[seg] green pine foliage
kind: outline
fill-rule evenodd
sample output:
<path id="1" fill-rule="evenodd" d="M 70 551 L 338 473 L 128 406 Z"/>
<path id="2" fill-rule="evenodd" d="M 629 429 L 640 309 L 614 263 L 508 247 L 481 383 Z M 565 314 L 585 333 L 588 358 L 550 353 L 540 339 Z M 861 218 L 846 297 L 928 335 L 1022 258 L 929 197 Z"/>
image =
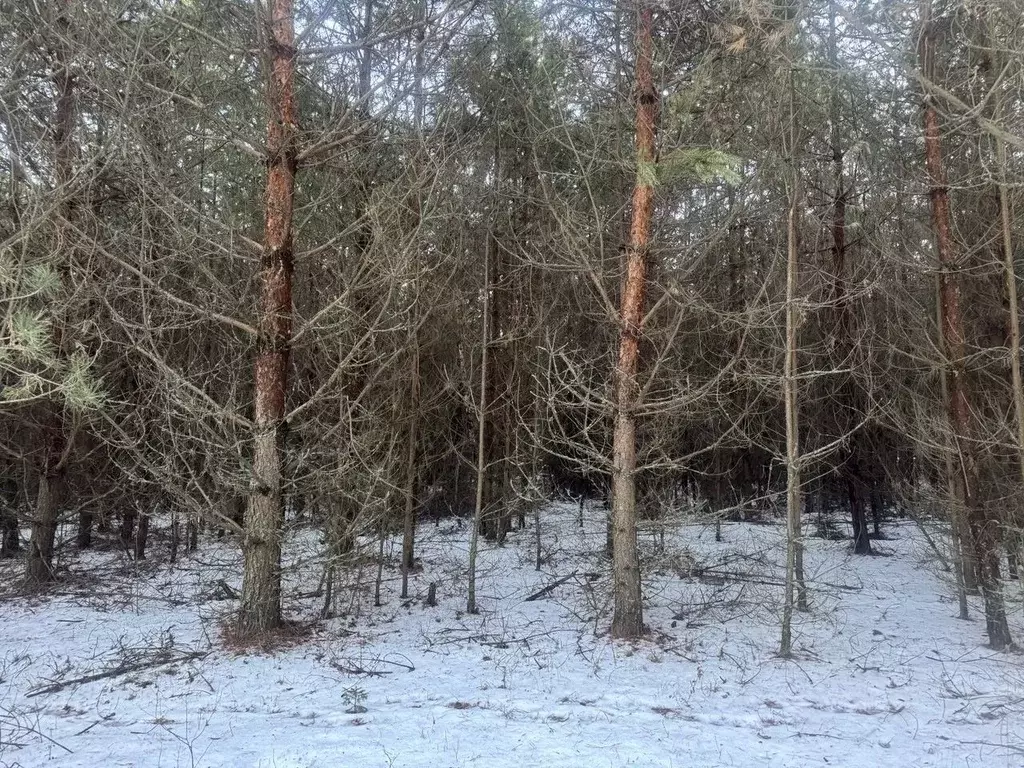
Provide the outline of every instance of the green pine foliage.
<path id="1" fill-rule="evenodd" d="M 93 374 L 89 357 L 82 352 L 60 355 L 54 343 L 55 336 L 54 315 L 60 297 L 61 279 L 53 268 L 42 262 L 23 264 L 8 250 L 0 259 L 0 307 L 4 313 L 0 330 L 0 408 L 30 403 L 45 398 L 59 398 L 71 409 L 82 411 L 98 408 L 104 400 L 100 384 Z"/>
<path id="2" fill-rule="evenodd" d="M 742 163 L 740 158 L 719 150 L 704 147 L 677 148 L 661 159 L 657 172 L 658 181 L 662 184 L 670 184 L 684 180 L 689 181 L 696 180 L 702 183 L 711 183 L 719 181 L 732 185 L 738 184 L 743 180 L 740 171 Z"/>

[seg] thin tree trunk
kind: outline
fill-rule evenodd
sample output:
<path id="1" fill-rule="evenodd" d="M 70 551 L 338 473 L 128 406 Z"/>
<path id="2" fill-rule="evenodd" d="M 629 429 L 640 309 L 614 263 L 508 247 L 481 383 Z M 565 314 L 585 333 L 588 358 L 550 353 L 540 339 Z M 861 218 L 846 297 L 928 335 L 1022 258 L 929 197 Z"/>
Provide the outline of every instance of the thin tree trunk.
<path id="1" fill-rule="evenodd" d="M 119 536 L 122 547 L 128 552 L 131 548 L 135 533 L 135 525 L 137 517 L 137 513 L 135 509 L 126 508 L 121 515 L 121 522 L 119 532 Z"/>
<path id="2" fill-rule="evenodd" d="M 140 560 L 145 559 L 147 546 L 150 520 L 149 514 L 145 512 L 140 512 L 138 519 L 138 524 L 134 542 L 134 552 L 135 560 Z"/>
<path id="3" fill-rule="evenodd" d="M 501 454 L 500 439 L 508 424 L 504 423 L 505 405 L 499 384 L 504 382 L 504 350 L 496 342 L 489 351 L 489 374 L 487 382 L 488 388 L 486 397 L 488 422 L 485 429 L 484 463 L 485 473 L 480 532 L 487 540 L 496 541 L 498 537 L 498 527 L 501 505 L 505 498 L 500 479 L 506 458 Z M 496 224 L 497 216 L 492 212 L 488 236 L 489 240 L 487 253 L 489 274 L 488 285 L 489 339 L 501 339 L 504 323 L 503 250 L 499 242 Z M 500 127 L 494 127 L 494 201 L 502 201 L 505 166 L 503 158 Z"/>
<path id="4" fill-rule="evenodd" d="M 373 68 L 373 47 L 369 42 L 372 36 L 374 0 L 364 0 L 362 26 L 361 32 L 363 39 L 358 82 L 359 90 L 358 94 L 362 108 L 366 113 L 370 113 L 371 80 Z"/>
<path id="5" fill-rule="evenodd" d="M 833 269 L 831 299 L 835 314 L 834 330 L 840 361 L 837 365 L 842 368 L 850 365 L 849 358 L 853 351 L 851 327 L 851 311 L 847 279 L 846 214 L 848 199 L 844 169 L 844 151 L 839 123 L 840 115 L 839 95 L 840 85 L 837 79 L 832 85 L 830 100 L 831 146 L 835 187 L 831 222 Z M 851 447 L 844 450 L 845 460 L 841 462 L 841 473 L 845 476 L 852 525 L 855 554 L 872 554 L 867 528 L 865 508 L 861 491 L 863 467 L 859 449 L 860 434 L 850 434 Z M 858 402 L 856 383 L 846 374 L 840 386 L 839 422 L 840 435 L 850 433 L 856 421 Z M 839 70 L 838 47 L 836 36 L 836 1 L 830 2 L 829 58 L 834 78 L 838 79 Z"/>
<path id="6" fill-rule="evenodd" d="M 787 502 L 787 544 L 785 589 L 780 650 L 781 657 L 789 657 L 792 653 L 792 616 L 794 605 L 794 587 L 803 580 L 801 575 L 798 580 L 797 565 L 802 565 L 802 553 L 800 499 L 800 473 L 798 424 L 797 345 L 797 333 L 799 320 L 796 298 L 798 271 L 797 225 L 798 177 L 794 170 L 792 197 L 788 217 L 786 289 L 786 344 L 783 381 L 786 428 Z M 800 591 L 806 593 L 806 588 L 802 587 Z"/>
<path id="7" fill-rule="evenodd" d="M 844 152 L 839 122 L 840 113 L 839 96 L 840 84 L 838 80 L 840 70 L 836 34 L 836 0 L 830 0 L 829 57 L 833 80 L 830 97 L 830 141 L 833 166 L 834 186 L 831 227 L 833 264 L 832 271 L 831 302 L 835 310 L 835 331 L 844 353 L 848 351 L 849 331 L 849 305 L 846 278 L 846 210 L 848 197 L 845 183 L 844 164 Z"/>
<path id="8" fill-rule="evenodd" d="M 292 225 L 297 154 L 296 148 L 297 110 L 294 94 L 295 62 L 293 0 L 270 0 L 268 55 L 271 61 L 266 94 L 269 111 L 267 139 L 268 165 L 266 192 L 265 242 L 260 273 L 261 290 L 258 346 L 254 374 L 254 421 L 252 483 L 243 541 L 244 569 L 238 628 L 241 635 L 252 635 L 276 628 L 281 622 L 281 538 L 283 530 L 282 465 L 280 434 L 285 411 L 291 332 L 293 266 Z"/>
<path id="9" fill-rule="evenodd" d="M 722 542 L 722 512 L 721 510 L 729 506 L 725 501 L 725 494 L 724 487 L 725 483 L 724 470 L 722 463 L 722 449 L 720 448 L 714 452 L 714 467 L 713 471 L 715 475 L 715 498 L 713 503 L 715 520 L 715 542 Z"/>
<path id="10" fill-rule="evenodd" d="M 415 496 L 416 476 L 417 472 L 416 461 L 417 435 L 419 412 L 419 350 L 418 341 L 414 336 L 411 371 L 410 396 L 410 421 L 407 448 L 405 501 L 402 552 L 401 598 L 407 598 L 409 574 L 413 567 L 414 557 L 415 516 L 416 509 Z"/>
<path id="11" fill-rule="evenodd" d="M 411 362 L 410 404 L 410 420 L 407 450 L 406 487 L 403 532 L 401 598 L 407 598 L 409 574 L 414 564 L 416 509 L 417 448 L 420 399 L 420 352 L 418 330 L 415 317 L 411 321 L 414 325 L 412 336 L 413 354 Z M 418 159 L 425 150 L 423 131 L 424 97 L 423 87 L 424 71 L 424 59 L 423 44 L 425 37 L 426 9 L 425 2 L 420 2 L 418 9 L 420 25 L 416 31 L 416 50 L 414 68 L 414 124 L 416 131 L 416 154 Z M 422 195 L 417 187 L 413 202 L 415 213 L 414 225 L 417 229 L 422 226 Z M 418 287 L 419 277 L 417 273 L 412 284 Z"/>
<path id="12" fill-rule="evenodd" d="M 963 494 L 958 490 L 959 476 L 955 471 L 953 463 L 952 442 L 947 436 L 944 454 L 944 467 L 946 484 L 950 499 L 950 544 L 958 602 L 959 618 L 965 621 L 970 618 L 967 594 L 970 587 L 968 580 L 968 562 L 972 580 L 976 575 L 973 557 L 968 557 L 970 549 L 963 505 Z M 936 314 L 936 325 L 940 329 L 938 344 L 941 353 L 945 356 L 945 346 L 942 335 L 941 280 L 937 273 L 935 280 Z M 944 364 L 940 370 L 940 387 L 943 405 L 949 402 L 947 369 Z M 973 589 L 977 590 L 975 581 Z"/>
<path id="13" fill-rule="evenodd" d="M 14 557 L 20 548 L 20 534 L 16 503 L 17 495 L 17 485 L 14 486 L 15 493 L 9 498 L 0 498 L 0 558 Z"/>
<path id="14" fill-rule="evenodd" d="M 542 530 L 541 511 L 543 494 L 537 491 L 534 484 L 539 482 L 541 471 L 540 447 L 543 443 L 544 431 L 544 420 L 542 415 L 543 399 L 543 392 L 541 386 L 542 378 L 538 375 L 534 379 L 533 414 L 533 430 L 531 456 L 530 490 L 529 499 L 533 508 L 535 563 L 535 570 L 540 571 L 542 564 Z M 536 345 L 537 355 L 537 371 L 542 370 L 541 362 L 544 346 L 539 338 Z"/>
<path id="15" fill-rule="evenodd" d="M 426 35 L 427 0 L 421 0 L 417 9 L 419 25 L 415 33 L 416 48 L 414 58 L 414 123 L 417 133 L 417 137 L 422 146 L 423 137 L 422 133 L 425 102 L 424 96 L 425 58 L 424 43 Z"/>
<path id="16" fill-rule="evenodd" d="M 848 500 L 852 523 L 854 544 L 853 548 L 854 554 L 872 554 L 867 522 L 867 514 L 865 505 L 864 494 L 856 463 L 847 472 L 847 484 Z"/>
<path id="17" fill-rule="evenodd" d="M 635 638 L 643 633 L 641 582 L 637 538 L 637 519 L 635 478 L 637 465 L 635 412 L 639 394 L 637 379 L 647 277 L 647 262 L 654 203 L 655 148 L 659 100 L 653 73 L 653 8 L 647 0 L 637 0 L 635 115 L 637 174 L 632 197 L 632 219 L 626 253 L 626 271 L 621 302 L 619 354 L 615 375 L 615 422 L 614 429 L 611 504 L 614 612 L 610 631 L 614 638 Z"/>
<path id="18" fill-rule="evenodd" d="M 511 491 L 512 485 L 512 463 L 509 457 L 513 456 L 515 432 L 515 428 L 506 412 L 504 417 L 505 433 L 502 461 L 500 472 L 502 493 L 498 501 L 498 512 L 496 520 L 496 543 L 502 547 L 511 529 L 513 495 Z M 511 402 L 505 402 L 505 411 L 512 408 Z"/>
<path id="19" fill-rule="evenodd" d="M 877 481 L 873 481 L 870 490 L 870 501 L 872 513 L 873 534 L 875 538 L 881 538 L 882 534 L 882 523 L 884 511 L 884 504 L 881 490 Z"/>
<path id="20" fill-rule="evenodd" d="M 169 563 L 172 565 L 176 563 L 178 553 L 180 545 L 180 518 L 178 510 L 173 507 L 171 511 L 170 534 L 169 557 Z"/>
<path id="21" fill-rule="evenodd" d="M 785 658 L 792 655 L 792 616 L 794 605 L 794 590 L 798 591 L 797 604 L 802 611 L 807 609 L 807 592 L 803 574 L 803 550 L 801 512 L 801 476 L 798 413 L 798 333 L 800 314 L 797 304 L 797 293 L 799 273 L 798 224 L 800 192 L 800 177 L 797 163 L 798 137 L 795 109 L 795 89 L 794 72 L 790 69 L 790 81 L 789 150 L 792 160 L 791 198 L 787 217 L 786 305 L 786 332 L 783 381 L 786 430 L 787 504 L 787 547 L 785 588 L 780 647 L 780 655 Z"/>
<path id="22" fill-rule="evenodd" d="M 809 605 L 808 592 L 804 573 L 804 556 L 805 550 L 802 532 L 802 514 L 799 518 L 801 522 L 797 544 L 795 548 L 794 575 L 796 587 L 796 609 L 805 613 L 810 611 Z"/>
<path id="23" fill-rule="evenodd" d="M 384 559 L 385 545 L 387 537 L 387 515 L 382 511 L 380 522 L 378 528 L 378 541 L 377 564 L 374 592 L 374 606 L 379 607 L 383 605 L 381 596 L 383 579 Z"/>
<path id="24" fill-rule="evenodd" d="M 956 485 L 961 492 L 978 568 L 978 579 L 984 602 L 989 643 L 993 649 L 1000 650 L 1012 644 L 1002 594 L 998 552 L 998 524 L 974 496 L 978 475 L 975 453 L 971 440 L 971 408 L 966 379 L 965 338 L 960 306 L 960 288 L 956 273 L 960 265 L 954 247 L 949 193 L 943 166 L 939 118 L 931 96 L 926 92 L 924 106 L 925 161 L 929 177 L 932 215 L 940 266 L 940 304 L 942 312 L 942 329 L 949 370 L 949 419 L 962 481 Z M 934 32 L 931 19 L 931 0 L 924 4 L 921 41 L 921 65 L 926 78 L 934 79 Z"/>
<path id="25" fill-rule="evenodd" d="M 476 600 L 476 565 L 481 524 L 484 514 L 484 490 L 487 472 L 487 409 L 489 345 L 490 297 L 490 250 L 491 236 L 488 232 L 485 242 L 483 290 L 483 303 L 481 321 L 481 360 L 480 373 L 481 377 L 479 394 L 476 484 L 474 514 L 470 537 L 469 564 L 467 602 L 467 613 L 474 614 L 478 612 Z"/>
<path id="26" fill-rule="evenodd" d="M 1016 272 L 1014 261 L 1012 235 L 1012 223 L 1007 185 L 1005 176 L 1007 161 L 1005 144 L 1001 138 L 996 139 L 1001 232 L 1008 310 L 1008 329 L 1011 369 L 1011 379 L 1016 427 L 1018 465 L 1022 484 L 1024 484 L 1024 385 L 1022 379 L 1020 357 L 1020 330 Z M 1004 526 L 1003 535 L 1007 557 L 1008 577 L 1015 580 L 1019 578 L 1018 557 L 1022 539 L 1020 527 L 1023 523 L 1018 509 L 1018 515 Z"/>
<path id="27" fill-rule="evenodd" d="M 92 533 L 94 518 L 93 512 L 84 509 L 79 512 L 78 527 L 76 535 L 76 546 L 80 549 L 85 549 L 90 547 L 92 543 Z"/>

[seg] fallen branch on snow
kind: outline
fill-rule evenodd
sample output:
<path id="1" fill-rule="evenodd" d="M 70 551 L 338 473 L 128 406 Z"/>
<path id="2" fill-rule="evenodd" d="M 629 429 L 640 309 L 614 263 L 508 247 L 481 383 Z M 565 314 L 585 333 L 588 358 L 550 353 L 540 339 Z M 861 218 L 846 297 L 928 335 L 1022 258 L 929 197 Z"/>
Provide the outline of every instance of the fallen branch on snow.
<path id="1" fill-rule="evenodd" d="M 206 657 L 211 652 L 207 651 L 198 651 L 186 654 L 170 657 L 163 657 L 146 661 L 119 665 L 113 668 L 100 672 L 70 680 L 56 682 L 30 691 L 26 694 L 26 698 L 57 692 L 74 685 L 85 684 L 122 675 L 166 665 L 179 662 L 198 660 Z"/>
<path id="2" fill-rule="evenodd" d="M 767 586 L 775 586 L 784 587 L 785 583 L 783 580 L 743 573 L 710 569 L 695 569 L 693 575 L 700 580 L 705 581 L 710 579 L 721 580 L 712 582 L 721 585 L 728 581 L 735 581 Z M 825 582 L 809 582 L 809 586 L 818 586 L 847 591 L 862 591 L 862 586 L 840 584 Z"/>
<path id="3" fill-rule="evenodd" d="M 578 571 L 573 571 L 572 573 L 544 587 L 526 598 L 525 598 L 524 602 L 534 601 L 543 597 L 551 592 L 556 588 L 572 579 L 577 575 Z"/>

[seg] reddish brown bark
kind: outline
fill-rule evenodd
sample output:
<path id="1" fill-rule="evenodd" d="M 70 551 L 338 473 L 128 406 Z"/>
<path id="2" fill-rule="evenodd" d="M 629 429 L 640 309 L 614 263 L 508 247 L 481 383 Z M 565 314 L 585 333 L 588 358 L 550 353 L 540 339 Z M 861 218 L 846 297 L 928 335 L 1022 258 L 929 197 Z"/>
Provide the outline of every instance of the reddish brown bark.
<path id="1" fill-rule="evenodd" d="M 268 52 L 270 60 L 266 96 L 269 114 L 267 136 L 268 172 L 266 184 L 265 234 L 260 276 L 259 333 L 254 373 L 254 439 L 252 488 L 245 520 L 243 588 L 239 619 L 239 633 L 249 635 L 276 628 L 281 621 L 280 568 L 283 506 L 280 435 L 285 414 L 288 362 L 291 343 L 293 262 L 292 228 L 297 152 L 296 145 L 297 117 L 294 89 L 295 63 L 293 6 L 291 0 L 271 0 Z"/>
<path id="2" fill-rule="evenodd" d="M 948 369 L 948 412 L 954 445 L 959 459 L 956 463 L 959 477 L 955 485 L 961 495 L 978 569 L 978 579 L 985 605 L 986 621 L 990 645 L 998 650 L 1009 646 L 1011 641 L 1001 589 L 998 553 L 998 523 L 975 497 L 978 470 L 972 439 L 973 429 L 965 359 L 966 342 L 960 304 L 959 263 L 953 237 L 949 191 L 943 164 L 939 117 L 931 97 L 926 95 L 923 115 L 926 169 L 929 177 L 932 218 L 940 269 L 939 296 L 942 334 Z M 920 52 L 922 69 L 927 77 L 934 79 L 934 41 L 929 7 L 924 18 Z"/>
<path id="3" fill-rule="evenodd" d="M 615 376 L 616 411 L 613 440 L 612 497 L 612 519 L 614 606 L 611 635 L 622 638 L 637 637 L 643 633 L 641 588 L 636 525 L 636 409 L 639 391 L 637 382 L 647 279 L 647 261 L 654 202 L 653 176 L 659 99 L 653 77 L 653 8 L 644 0 L 639 0 L 637 11 L 636 49 L 636 123 L 637 176 L 632 197 L 632 217 L 625 257 L 625 271 L 620 311 L 620 344 Z"/>
<path id="4" fill-rule="evenodd" d="M 855 346 L 852 331 L 852 311 L 849 292 L 850 282 L 847 277 L 847 225 L 846 216 L 849 194 L 845 181 L 844 164 L 845 154 L 840 126 L 840 93 L 838 48 L 836 30 L 837 8 L 834 0 L 830 4 L 829 57 L 834 79 L 830 102 L 830 139 L 835 185 L 830 228 L 832 237 L 832 280 L 830 295 L 834 318 L 835 366 L 840 369 L 849 367 Z M 857 432 L 850 435 L 848 445 L 840 453 L 840 470 L 845 483 L 853 530 L 854 552 L 858 554 L 872 554 L 863 495 L 868 483 L 865 479 L 866 450 L 863 446 L 863 435 Z M 837 436 L 851 433 L 863 414 L 863 398 L 853 378 L 847 376 L 839 381 L 837 393 Z"/>

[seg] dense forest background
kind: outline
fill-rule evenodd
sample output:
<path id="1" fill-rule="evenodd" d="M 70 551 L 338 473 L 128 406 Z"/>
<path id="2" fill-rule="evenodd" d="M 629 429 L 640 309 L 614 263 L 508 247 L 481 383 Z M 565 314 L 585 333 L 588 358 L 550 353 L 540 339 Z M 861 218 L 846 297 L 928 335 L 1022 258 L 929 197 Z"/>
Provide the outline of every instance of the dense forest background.
<path id="1" fill-rule="evenodd" d="M 801 546 L 805 535 L 846 536 L 865 557 L 894 514 L 921 521 L 957 578 L 962 613 L 980 592 L 992 647 L 1011 645 L 1002 592 L 1016 572 L 1024 517 L 1024 418 L 1017 288 L 1024 142 L 1024 20 L 1018 0 L 551 2 L 524 0 L 0 0 L 0 476 L 3 493 L 3 556 L 23 557 L 25 585 L 36 589 L 61 578 L 64 551 L 116 543 L 136 557 L 185 558 L 212 535 L 236 535 L 245 557 L 237 634 L 255 637 L 282 624 L 281 544 L 298 525 L 322 527 L 323 613 L 335 613 L 343 573 L 377 558 L 383 537 L 401 534 L 403 580 L 416 566 L 416 524 L 448 514 L 472 519 L 467 608 L 474 612 L 476 547 L 500 545 L 513 528 L 541 527 L 547 497 L 608 498 L 608 547 L 614 587 L 613 636 L 634 637 L 644 632 L 636 526 L 686 510 L 709 521 L 786 519 L 789 533 L 781 653 L 789 655 L 792 611 L 806 608 Z M 167 528 L 159 553 L 146 548 L 152 524 Z"/>

